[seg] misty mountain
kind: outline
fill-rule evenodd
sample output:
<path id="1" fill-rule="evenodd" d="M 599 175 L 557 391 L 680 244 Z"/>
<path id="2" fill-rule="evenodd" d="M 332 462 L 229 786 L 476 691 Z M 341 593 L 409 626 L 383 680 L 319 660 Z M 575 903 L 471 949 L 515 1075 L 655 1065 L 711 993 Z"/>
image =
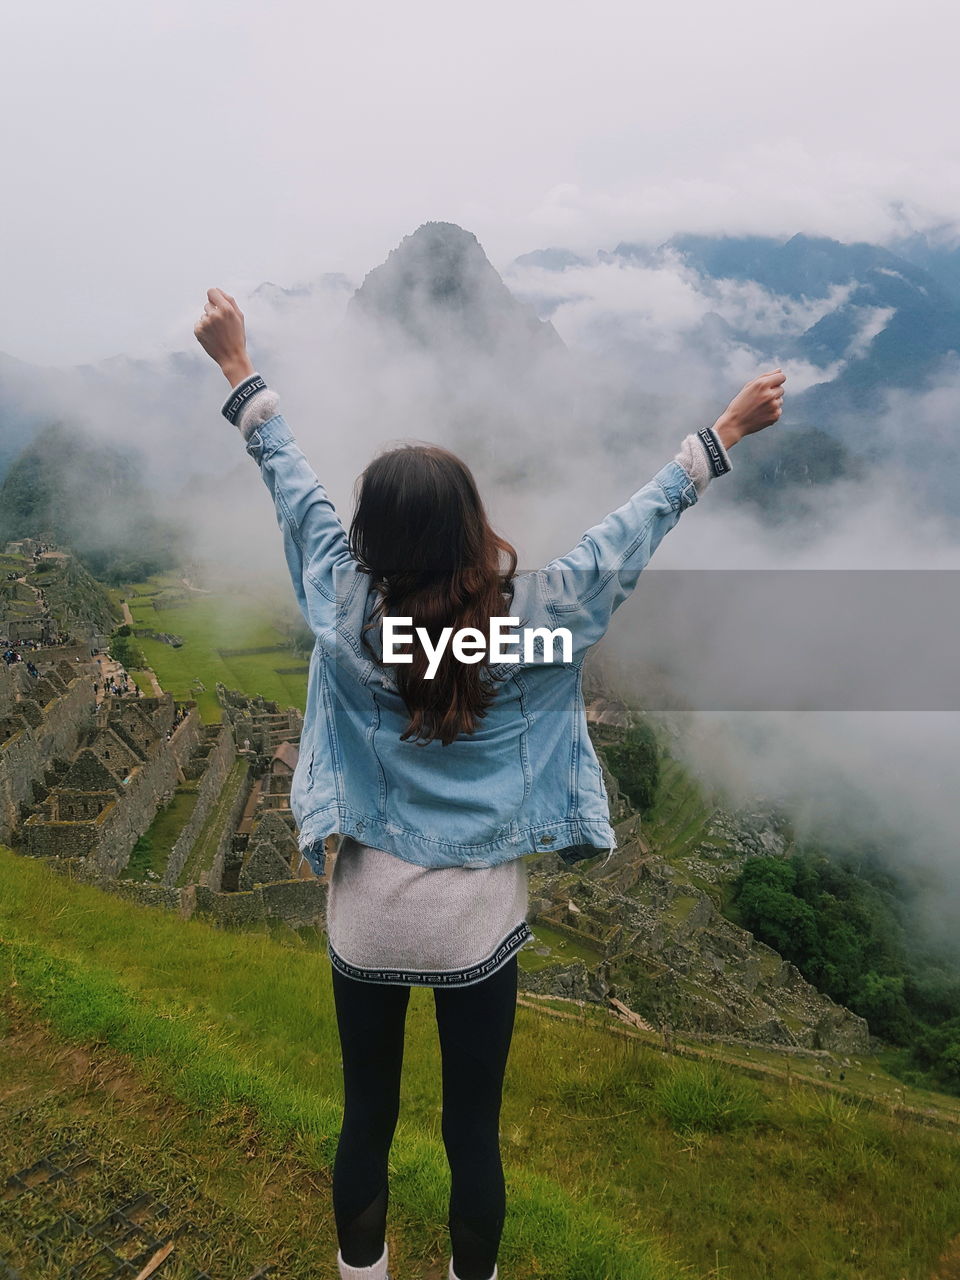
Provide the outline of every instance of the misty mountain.
<path id="1" fill-rule="evenodd" d="M 838 479 L 860 472 L 859 462 L 886 459 L 917 479 L 931 507 L 960 516 L 952 474 L 960 464 L 960 439 L 951 407 L 960 377 L 960 250 L 948 236 L 905 238 L 894 248 L 799 233 L 788 238 L 683 234 L 654 245 L 624 242 L 589 259 L 556 246 L 522 256 L 507 267 L 506 278 L 544 316 L 551 316 L 568 340 L 571 326 L 596 349 L 615 352 L 621 363 L 635 366 L 652 390 L 673 389 L 687 372 L 699 384 L 726 389 L 749 371 L 782 366 L 788 374 L 788 399 L 780 431 L 753 441 L 729 495 L 763 497 L 766 477 L 803 476 L 802 485 Z M 939 466 L 929 466 L 930 449 L 936 447 Z M 665 324 L 657 324 L 661 297 Z"/>
<path id="2" fill-rule="evenodd" d="M 281 307 L 290 302 L 313 298 L 328 293 L 352 293 L 355 288 L 347 276 L 341 273 L 325 273 L 318 278 L 290 287 L 281 286 L 271 281 L 263 282 L 253 290 L 252 297 L 263 300 L 276 307 Z"/>
<path id="3" fill-rule="evenodd" d="M 501 278 L 473 234 L 451 223 L 430 221 L 409 235 L 355 289 L 345 276 L 332 272 L 292 286 L 266 280 L 242 299 L 253 362 L 295 402 L 298 391 L 311 406 L 317 393 L 318 352 L 337 363 L 336 415 L 365 435 L 372 417 L 382 434 L 437 433 L 455 447 L 465 439 L 485 439 L 491 478 L 503 485 L 548 473 L 553 460 L 601 422 L 603 441 L 630 468 L 639 423 L 692 425 L 749 371 L 782 363 L 791 381 L 782 431 L 761 436 L 740 459 L 726 497 L 764 502 L 771 480 L 801 491 L 860 474 L 862 462 L 887 453 L 921 474 L 934 507 L 953 512 L 957 505 L 949 477 L 951 460 L 960 465 L 960 439 L 939 402 L 914 415 L 910 397 L 922 396 L 952 365 L 960 380 L 960 302 L 951 283 L 957 252 L 947 242 L 914 237 L 898 251 L 801 234 L 790 237 L 678 235 L 654 247 L 624 242 L 591 258 L 554 245 L 519 257 Z M 145 359 L 123 355 L 69 369 L 47 369 L 0 357 L 0 476 L 46 421 L 76 421 L 106 446 L 124 444 L 133 422 L 151 463 L 143 485 L 177 502 L 187 476 L 222 473 L 224 428 L 215 415 L 226 389 L 221 375 L 185 334 L 184 349 Z M 700 308 L 671 331 L 670 294 L 647 293 L 655 279 L 676 280 Z M 589 341 L 561 340 L 552 320 L 578 306 L 589 311 Z M 932 470 L 916 442 L 936 438 L 943 465 Z M 782 517 L 799 514 L 794 500 L 774 503 Z M 884 413 L 892 393 L 908 399 L 894 404 L 884 438 Z"/>
<path id="4" fill-rule="evenodd" d="M 837 361 L 845 361 L 838 375 L 803 392 L 797 409 L 816 418 L 867 411 L 881 407 L 880 392 L 890 387 L 920 389 L 936 374 L 947 354 L 960 352 L 960 301 L 953 297 L 931 273 L 885 248 L 864 243 L 844 244 L 832 239 L 798 234 L 783 243 L 765 237 L 717 238 L 678 236 L 667 242 L 688 263 L 712 277 L 756 281 L 771 292 L 795 299 L 826 298 L 835 285 L 847 288 L 845 299 L 787 346 L 782 355 L 806 360 L 825 371 Z"/>
<path id="5" fill-rule="evenodd" d="M 551 323 L 539 319 L 533 309 L 513 296 L 487 257 L 475 235 L 449 222 L 428 222 L 404 238 L 381 265 L 369 272 L 348 306 L 348 319 L 373 319 L 418 344 L 446 354 L 452 347 L 513 360 L 562 349 L 563 344 Z"/>
<path id="6" fill-rule="evenodd" d="M 561 248 L 549 248 L 537 250 L 521 255 L 515 260 L 513 265 L 521 267 L 541 267 L 548 270 L 561 271 L 571 267 L 589 265 L 589 260 L 569 250 Z"/>
<path id="7" fill-rule="evenodd" d="M 946 225 L 929 232 L 915 232 L 893 242 L 889 247 L 902 258 L 924 269 L 936 279 L 942 288 L 950 294 L 956 301 L 960 302 L 960 238 L 955 227 Z"/>
<path id="8" fill-rule="evenodd" d="M 0 479 L 23 447 L 29 442 L 55 409 L 61 389 L 69 377 L 66 371 L 32 365 L 0 352 Z"/>
<path id="9" fill-rule="evenodd" d="M 775 297 L 795 301 L 836 299 L 814 323 L 792 337 L 776 336 L 779 360 L 799 359 L 822 371 L 823 379 L 791 399 L 792 412 L 809 417 L 828 432 L 834 418 L 879 408 L 887 388 L 923 389 L 941 368 L 944 358 L 960 352 L 960 251 L 922 251 L 918 239 L 910 243 L 914 258 L 925 258 L 932 270 L 889 249 L 863 242 L 845 244 L 833 239 L 799 233 L 786 240 L 765 236 L 677 235 L 655 247 L 625 242 L 596 255 L 595 263 L 655 268 L 672 259 L 700 275 L 707 297 L 716 282 L 755 283 Z M 710 313 L 696 334 L 709 348 L 729 350 L 740 344 L 757 347 L 757 331 L 727 321 L 721 314 Z M 562 273 L 589 263 L 582 257 L 556 247 L 521 256 L 510 267 L 511 274 L 530 266 Z M 554 295 L 554 308 L 564 295 Z"/>
<path id="10" fill-rule="evenodd" d="M 667 247 L 674 250 L 704 274 L 713 277 L 756 281 L 773 293 L 798 298 L 827 297 L 832 285 L 870 281 L 877 272 L 900 278 L 915 289 L 923 292 L 933 283 L 927 273 L 910 265 L 889 250 L 863 242 L 845 244 L 827 237 L 819 237 L 798 233 L 786 240 L 765 236 L 719 237 L 688 234 L 674 236 L 659 247 L 658 253 Z M 620 245 L 612 252 L 620 257 L 637 253 L 635 246 Z M 903 289 L 894 295 L 898 300 L 909 295 Z"/>
<path id="11" fill-rule="evenodd" d="M 823 372 L 823 382 L 792 398 L 797 411 L 817 417 L 821 429 L 830 430 L 832 417 L 877 408 L 881 391 L 890 388 L 923 388 L 942 366 L 943 358 L 960 353 L 960 251 L 921 250 L 919 238 L 909 243 L 915 259 L 926 259 L 932 271 L 886 248 L 863 242 L 845 244 L 827 237 L 796 234 L 785 241 L 769 236 L 674 236 L 655 247 L 623 242 L 611 251 L 598 251 L 596 263 L 657 268 L 670 258 L 701 275 L 708 296 L 712 282 L 757 283 L 774 296 L 796 301 L 827 300 L 833 292 L 838 300 L 816 322 L 790 340 L 777 339 L 780 358 L 803 360 Z M 710 313 L 700 330 L 710 347 L 756 346 L 756 333 Z M 555 247 L 522 256 L 511 265 L 511 271 L 529 266 L 562 273 L 575 266 L 589 265 L 583 257 Z"/>
<path id="12" fill-rule="evenodd" d="M 141 577 L 173 565 L 182 551 L 178 529 L 155 513 L 153 498 L 143 483 L 144 461 L 138 450 L 103 446 L 83 435 L 75 426 L 57 422 L 45 426 L 21 452 L 0 485 L 0 541 L 53 535 L 55 542 L 71 548 L 90 571 L 106 581 Z"/>

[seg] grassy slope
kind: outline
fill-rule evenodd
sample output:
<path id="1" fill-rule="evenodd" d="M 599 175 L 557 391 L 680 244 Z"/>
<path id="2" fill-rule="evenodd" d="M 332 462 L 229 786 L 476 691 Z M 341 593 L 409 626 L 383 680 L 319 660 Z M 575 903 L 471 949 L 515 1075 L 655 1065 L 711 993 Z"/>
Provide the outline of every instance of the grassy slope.
<path id="1" fill-rule="evenodd" d="M 673 1061 L 638 1043 L 619 1041 L 588 1024 L 553 1021 L 521 1007 L 506 1082 L 502 1126 L 510 1205 L 501 1257 L 514 1279 L 642 1280 L 683 1274 L 662 1255 L 671 1254 L 695 1274 L 743 1277 L 834 1276 L 926 1280 L 943 1244 L 960 1229 L 960 1210 L 953 1190 L 960 1175 L 960 1147 L 955 1136 L 811 1093 L 745 1079 L 731 1070 Z M 338 1049 L 326 958 L 318 949 L 293 950 L 261 934 L 232 933 L 131 904 L 62 880 L 42 864 L 0 851 L 0 984 L 52 1020 L 61 1034 L 118 1048 L 171 1094 L 197 1112 L 213 1115 L 226 1103 L 251 1115 L 263 1139 L 317 1169 L 328 1169 L 334 1153 L 341 1099 Z M 446 1173 L 440 1137 L 439 1061 L 430 992 L 420 989 L 410 999 L 401 1123 L 392 1160 L 392 1230 L 412 1257 L 427 1259 L 444 1232 Z"/>
<path id="2" fill-rule="evenodd" d="M 314 1276 L 333 1279 L 335 1272 L 314 1228 L 319 1219 L 326 1228 L 322 1176 L 299 1170 L 260 1149 L 248 1126 L 226 1113 L 212 1121 L 173 1101 L 113 1050 L 66 1044 L 11 999 L 0 1005 L 0 1095 L 4 1121 L 0 1126 L 0 1170 L 20 1171 L 72 1140 L 88 1158 L 75 1182 L 35 1179 L 28 1193 L 0 1199 L 0 1254 L 26 1280 L 60 1280 L 69 1268 L 91 1258 L 98 1246 L 89 1236 L 55 1238 L 43 1256 L 30 1236 L 65 1211 L 86 1225 L 101 1222 L 119 1205 L 152 1192 L 168 1209 L 138 1214 L 138 1223 L 156 1236 L 183 1230 L 161 1272 L 164 1280 L 189 1280 L 202 1270 L 214 1276 L 249 1277 L 263 1262 L 278 1262 L 285 1277 L 290 1259 L 304 1259 Z M 154 1250 L 139 1236 L 119 1245 L 126 1258 Z M 119 1222 L 99 1238 L 118 1245 L 123 1229 Z"/>
<path id="3" fill-rule="evenodd" d="M 178 699 L 197 698 L 205 722 L 218 723 L 221 711 L 215 695 L 217 679 L 227 686 L 277 701 L 282 707 L 293 706 L 305 710 L 307 657 L 297 657 L 289 648 L 271 653 L 221 657 L 217 649 L 259 648 L 283 643 L 283 636 L 256 594 L 209 595 L 197 594 L 183 599 L 183 603 L 170 608 L 155 609 L 152 602 L 164 588 L 185 592 L 175 576 L 158 576 L 145 583 L 129 585 L 124 593 L 136 626 L 182 636 L 184 643 L 179 649 L 147 637 L 136 638 L 162 687 Z M 198 676 L 205 686 L 205 692 L 194 694 L 190 687 Z M 278 669 L 303 667 L 302 674 L 282 674 Z"/>
<path id="4" fill-rule="evenodd" d="M 746 1079 L 734 1069 L 704 1068 L 610 1036 L 590 1018 L 560 1022 L 520 1007 L 505 1091 L 502 1127 L 510 1204 L 501 1258 L 515 1280 L 693 1275 L 751 1280 L 775 1276 L 926 1278 L 946 1239 L 960 1231 L 960 1213 L 951 1190 L 960 1172 L 955 1136 L 910 1125 L 902 1113 L 867 1112 L 799 1086 Z M 300 1164 L 329 1170 L 339 1124 L 340 1069 L 327 963 L 321 943 L 221 931 L 66 884 L 38 864 L 0 852 L 0 984 L 52 1020 L 61 1034 L 114 1047 L 193 1115 L 221 1114 L 225 1105 L 254 1125 L 262 1141 L 289 1150 Z M 291 652 L 222 659 L 214 650 L 278 643 L 280 636 L 256 599 L 191 597 L 176 609 L 156 611 L 130 587 L 126 594 L 138 624 L 185 636 L 183 649 L 141 641 L 163 685 L 186 697 L 195 674 L 205 681 L 204 718 L 216 721 L 215 680 L 303 708 L 306 676 L 276 676 L 275 667 L 298 665 Z M 399 1256 L 421 1261 L 442 1255 L 447 1177 L 440 1136 L 439 1060 L 430 992 L 415 989 L 410 1003 L 401 1123 L 392 1160 L 391 1237 Z M 665 807 L 653 818 L 680 857 L 701 828 L 702 805 L 678 770 L 662 793 Z M 324 1205 L 328 1251 L 334 1245 Z"/>
<path id="5" fill-rule="evenodd" d="M 707 836 L 707 829 L 712 810 L 702 791 L 680 763 L 668 754 L 664 754 L 661 763 L 661 774 L 655 806 L 643 818 L 643 835 L 655 847 L 658 854 L 669 861 L 677 860 L 695 852 L 697 847 Z"/>

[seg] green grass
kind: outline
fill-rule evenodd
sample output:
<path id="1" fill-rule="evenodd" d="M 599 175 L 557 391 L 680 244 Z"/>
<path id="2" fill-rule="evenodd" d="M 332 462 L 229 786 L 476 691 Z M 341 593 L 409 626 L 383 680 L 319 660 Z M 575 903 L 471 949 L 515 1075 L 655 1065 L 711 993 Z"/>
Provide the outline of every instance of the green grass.
<path id="1" fill-rule="evenodd" d="M 140 1105 L 132 1115 L 118 1117 L 114 1098 L 91 1088 L 91 1078 L 79 1089 L 47 1063 L 25 1065 L 16 1055 L 17 1044 L 6 1046 L 0 1029 L 0 1069 L 25 1107 L 0 1128 L 0 1170 L 25 1169 L 67 1141 L 77 1144 L 85 1158 L 76 1178 L 34 1181 L 29 1190 L 5 1197 L 0 1209 L 0 1230 L 6 1275 L 19 1275 L 34 1280 L 59 1280 L 66 1275 L 105 1274 L 105 1255 L 94 1261 L 98 1249 L 109 1242 L 129 1260 L 146 1244 L 141 1236 L 123 1238 L 123 1226 L 111 1216 L 121 1204 L 141 1198 L 146 1187 L 161 1203 L 136 1214 L 141 1231 L 176 1235 L 176 1248 L 162 1268 L 163 1280 L 188 1280 L 202 1270 L 212 1275 L 251 1275 L 271 1254 L 263 1236 L 273 1226 L 276 1240 L 282 1236 L 279 1225 L 270 1221 L 269 1205 L 257 1222 L 236 1213 L 236 1194 L 203 1195 L 183 1172 L 186 1165 L 203 1167 L 203 1148 L 187 1124 L 144 1133 L 138 1122 L 145 1090 L 141 1084 Z M 95 1237 L 86 1231 L 52 1232 L 38 1244 L 37 1233 L 49 1230 L 63 1214 L 84 1225 L 102 1224 Z M 316 1254 L 312 1269 L 294 1273 L 319 1280 Z M 307 1230 L 299 1242 L 301 1255 L 310 1255 Z M 218 1181 L 226 1182 L 233 1169 L 217 1169 Z M 256 1187 L 244 1186 L 247 1205 Z M 38 1032 L 32 1030 L 31 1051 L 35 1050 Z M 202 1222 L 206 1239 L 197 1230 Z"/>
<path id="2" fill-rule="evenodd" d="M 698 899 L 690 895 L 678 894 L 662 912 L 662 917 L 677 927 L 687 918 L 698 904 Z"/>
<path id="3" fill-rule="evenodd" d="M 178 886 L 200 883 L 200 871 L 211 869 L 226 818 L 237 793 L 247 775 L 248 767 L 246 760 L 240 757 L 234 763 L 221 788 L 220 793 L 205 821 L 177 881 Z"/>
<path id="4" fill-rule="evenodd" d="M 154 696 L 154 691 L 153 686 L 146 671 L 141 669 L 126 667 L 128 675 L 132 681 L 142 692 L 144 696 Z"/>
<path id="5" fill-rule="evenodd" d="M 712 1064 L 690 1064 L 682 1062 L 655 1083 L 651 1107 L 679 1133 L 722 1133 L 733 1130 L 755 1128 L 763 1119 L 765 1107 L 762 1093 L 750 1080 L 738 1079 L 729 1072 Z"/>
<path id="6" fill-rule="evenodd" d="M 15 571 L 22 573 L 33 569 L 33 561 L 23 556 L 0 554 L 0 573 L 4 574 L 8 571 Z"/>
<path id="7" fill-rule="evenodd" d="M 543 922 L 537 921 L 530 925 L 537 941 L 528 944 L 519 952 L 519 964 L 528 971 L 568 964 L 576 960 L 582 960 L 590 967 L 596 965 L 601 956 L 601 949 L 592 947 Z M 551 954 L 547 956 L 537 955 L 536 948 L 541 946 L 549 947 Z"/>
<path id="8" fill-rule="evenodd" d="M 341 1115 L 336 1041 L 328 983 L 321 983 L 320 956 L 301 955 L 298 965 L 290 966 L 290 952 L 264 938 L 233 936 L 195 922 L 180 925 L 166 913 L 147 910 L 123 911 L 124 904 L 78 885 L 55 885 L 48 869 L 40 867 L 37 885 L 57 899 L 64 888 L 72 900 L 59 915 L 60 928 L 44 941 L 19 933 L 30 897 L 20 876 L 15 894 L 4 894 L 0 975 L 5 987 L 15 980 L 19 996 L 52 1021 L 63 1036 L 109 1045 L 147 1067 L 177 1098 L 213 1115 L 226 1103 L 253 1112 L 264 1133 L 279 1149 L 292 1143 L 306 1160 L 329 1170 L 335 1153 Z M 549 1276 L 553 1280 L 664 1280 L 682 1275 L 640 1231 L 624 1237 L 617 1221 L 586 1201 L 578 1203 L 549 1177 L 530 1169 L 512 1168 L 513 1211 L 501 1256 L 522 1276 Z M 441 1142 L 427 1126 L 401 1121 L 391 1159 L 391 1201 L 426 1247 L 445 1219 L 448 1178 Z M 1 851 L 0 872 L 21 869 L 24 863 Z M 17 923 L 5 912 L 13 897 L 18 897 Z M 126 938 L 113 934 L 124 916 Z M 103 912 L 91 913 L 91 903 L 103 903 Z M 76 910 L 75 929 L 65 921 Z M 178 956 L 169 948 L 179 935 Z"/>
<path id="9" fill-rule="evenodd" d="M 654 805 L 643 817 L 643 834 L 655 847 L 658 855 L 670 860 L 681 859 L 694 853 L 701 842 L 707 838 L 707 831 L 712 809 L 701 788 L 676 759 L 664 753 L 661 759 L 660 780 Z"/>
<path id="10" fill-rule="evenodd" d="M 169 804 L 159 809 L 147 831 L 137 840 L 126 868 L 121 873 L 121 879 L 150 880 L 146 873 L 150 869 L 162 878 L 172 848 L 195 808 L 198 797 L 199 780 L 191 780 L 186 783 L 178 785 Z"/>
<path id="11" fill-rule="evenodd" d="M 270 653 L 220 657 L 219 649 L 259 648 L 284 643 L 284 632 L 274 621 L 279 608 L 259 593 L 241 589 L 207 595 L 185 593 L 175 575 L 157 575 L 144 583 L 128 584 L 113 593 L 116 600 L 125 595 L 135 626 L 180 635 L 184 642 L 179 649 L 145 636 L 135 638 L 163 688 L 180 700 L 196 698 L 204 723 L 219 723 L 222 712 L 216 698 L 216 682 L 278 702 L 281 707 L 293 706 L 305 711 L 307 674 L 281 674 L 278 669 L 307 666 L 308 656 L 295 654 L 292 647 Z M 165 598 L 172 590 L 182 602 L 171 608 L 154 610 L 152 600 Z M 193 693 L 193 682 L 198 677 L 205 686 L 204 692 Z"/>
<path id="12" fill-rule="evenodd" d="M 720 1275 L 756 1280 L 786 1277 L 927 1280 L 945 1243 L 960 1230 L 960 1145 L 955 1134 L 911 1124 L 903 1116 L 820 1099 L 810 1088 L 747 1080 L 736 1069 L 675 1060 L 643 1044 L 610 1036 L 587 1021 L 557 1021 L 520 1006 L 506 1079 L 501 1127 L 508 1187 L 508 1216 L 500 1259 L 511 1280 L 664 1280 L 668 1277 Z M 59 878 L 44 865 L 0 850 L 0 989 L 11 987 L 66 1037 L 113 1046 L 189 1107 L 207 1115 L 227 1105 L 249 1113 L 266 1139 L 329 1171 L 340 1119 L 340 1062 L 327 959 L 318 949 L 283 946 L 266 934 L 230 932 L 129 903 Z M 409 1007 L 400 1124 L 391 1161 L 392 1222 L 427 1257 L 445 1230 L 447 1176 L 440 1133 L 439 1057 L 431 992 L 414 988 Z"/>

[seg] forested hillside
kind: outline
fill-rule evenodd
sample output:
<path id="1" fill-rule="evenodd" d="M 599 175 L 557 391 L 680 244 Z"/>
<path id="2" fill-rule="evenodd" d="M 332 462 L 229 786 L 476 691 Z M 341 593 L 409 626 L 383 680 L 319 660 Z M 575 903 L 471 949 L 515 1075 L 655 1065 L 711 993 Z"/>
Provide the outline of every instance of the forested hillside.
<path id="1" fill-rule="evenodd" d="M 49 538 L 70 548 L 94 575 L 109 583 L 146 576 L 175 564 L 183 548 L 178 528 L 155 513 L 143 456 L 133 447 L 104 446 L 61 421 L 46 426 L 16 458 L 0 485 L 0 541 L 30 537 Z"/>
<path id="2" fill-rule="evenodd" d="M 823 992 L 867 1019 L 871 1032 L 903 1050 L 889 1065 L 907 1082 L 960 1094 L 960 967 L 956 958 L 934 953 L 905 925 L 904 908 L 912 895 L 909 877 L 896 878 L 872 861 L 868 850 L 805 848 L 789 858 L 755 858 L 745 865 L 734 886 L 734 901 L 740 922 L 792 963 Z"/>

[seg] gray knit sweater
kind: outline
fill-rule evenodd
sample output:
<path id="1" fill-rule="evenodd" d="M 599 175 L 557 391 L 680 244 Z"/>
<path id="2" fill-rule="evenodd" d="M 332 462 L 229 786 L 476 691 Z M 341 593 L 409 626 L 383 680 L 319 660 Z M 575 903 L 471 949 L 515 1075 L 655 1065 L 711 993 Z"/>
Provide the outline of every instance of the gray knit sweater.
<path id="1" fill-rule="evenodd" d="M 427 868 L 344 837 L 330 877 L 327 907 L 328 954 L 334 966 L 348 976 L 367 981 L 443 987 L 472 985 L 495 971 L 533 937 L 526 920 L 528 905 L 527 864 L 522 857 L 485 868 Z"/>

